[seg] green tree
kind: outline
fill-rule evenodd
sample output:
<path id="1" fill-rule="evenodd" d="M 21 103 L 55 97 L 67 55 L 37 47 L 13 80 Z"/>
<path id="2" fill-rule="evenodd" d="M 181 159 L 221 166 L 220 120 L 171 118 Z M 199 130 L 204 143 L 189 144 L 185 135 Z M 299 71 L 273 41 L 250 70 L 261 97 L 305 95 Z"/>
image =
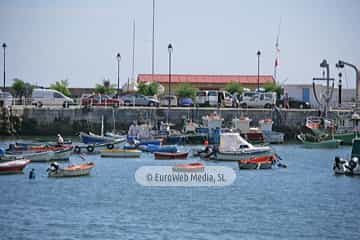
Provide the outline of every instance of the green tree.
<path id="1" fill-rule="evenodd" d="M 179 85 L 176 90 L 176 94 L 177 94 L 179 98 L 188 98 L 195 99 L 196 93 L 198 90 L 198 89 L 194 87 L 190 84 L 186 83 Z"/>
<path id="2" fill-rule="evenodd" d="M 55 82 L 55 84 L 51 84 L 50 87 L 50 89 L 56 90 L 64 94 L 64 95 L 69 97 L 71 94 L 69 89 L 68 88 L 68 84 L 69 86 L 68 80 L 63 80 Z"/>
<path id="3" fill-rule="evenodd" d="M 157 94 L 159 89 L 159 83 L 155 82 L 153 82 L 149 84 L 147 84 L 143 82 L 141 82 L 138 87 L 138 93 L 147 96 L 153 96 Z"/>
<path id="4" fill-rule="evenodd" d="M 148 87 L 144 82 L 140 82 L 140 84 L 138 86 L 138 93 L 146 96 L 148 95 Z"/>
<path id="5" fill-rule="evenodd" d="M 241 84 L 242 83 L 236 82 L 229 82 L 231 83 L 227 83 L 225 87 L 225 90 L 232 94 L 235 93 L 239 93 L 240 95 L 243 91 L 243 88 Z"/>
<path id="6" fill-rule="evenodd" d="M 95 92 L 97 93 L 104 94 L 112 94 L 116 93 L 115 85 L 114 84 L 110 84 L 110 80 L 103 79 L 103 84 L 96 84 L 95 88 Z"/>
<path id="7" fill-rule="evenodd" d="M 20 79 L 16 78 L 12 80 L 14 81 L 11 87 L 11 91 L 15 97 L 20 98 L 24 96 L 24 97 L 28 97 L 31 96 L 32 90 L 34 87 L 29 83 L 27 83 Z"/>
<path id="8" fill-rule="evenodd" d="M 279 85 L 274 83 L 268 83 L 264 85 L 265 92 L 275 92 L 277 93 L 277 97 L 280 98 L 280 97 L 283 93 L 283 89 L 282 86 Z"/>

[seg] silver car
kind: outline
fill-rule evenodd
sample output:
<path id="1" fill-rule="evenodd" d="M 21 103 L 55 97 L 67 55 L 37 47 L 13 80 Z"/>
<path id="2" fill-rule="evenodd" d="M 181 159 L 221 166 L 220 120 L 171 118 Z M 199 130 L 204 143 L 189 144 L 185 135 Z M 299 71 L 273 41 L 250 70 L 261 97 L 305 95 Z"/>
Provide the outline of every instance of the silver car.
<path id="1" fill-rule="evenodd" d="M 13 95 L 12 97 L 11 93 L 7 92 L 0 92 L 0 106 L 5 106 L 3 107 L 11 106 L 13 103 Z"/>
<path id="2" fill-rule="evenodd" d="M 146 96 L 139 94 L 135 94 L 131 95 L 126 95 L 120 98 L 123 100 L 125 106 L 159 106 L 160 104 L 158 100 L 152 97 Z"/>

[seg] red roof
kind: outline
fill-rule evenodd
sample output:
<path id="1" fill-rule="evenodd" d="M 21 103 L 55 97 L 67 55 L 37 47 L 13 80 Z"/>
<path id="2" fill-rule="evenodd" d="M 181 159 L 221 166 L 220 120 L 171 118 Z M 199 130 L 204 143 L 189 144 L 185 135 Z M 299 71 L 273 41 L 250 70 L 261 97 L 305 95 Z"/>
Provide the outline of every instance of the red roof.
<path id="1" fill-rule="evenodd" d="M 178 74 L 171 74 L 171 83 L 192 83 L 215 84 L 225 84 L 231 82 L 239 82 L 243 84 L 257 84 L 258 79 L 257 75 L 200 75 Z M 138 82 L 150 82 L 153 80 L 160 83 L 169 83 L 169 74 L 155 74 L 153 79 L 151 74 L 138 74 Z M 259 75 L 259 84 L 270 83 L 274 83 L 274 78 L 270 75 Z"/>

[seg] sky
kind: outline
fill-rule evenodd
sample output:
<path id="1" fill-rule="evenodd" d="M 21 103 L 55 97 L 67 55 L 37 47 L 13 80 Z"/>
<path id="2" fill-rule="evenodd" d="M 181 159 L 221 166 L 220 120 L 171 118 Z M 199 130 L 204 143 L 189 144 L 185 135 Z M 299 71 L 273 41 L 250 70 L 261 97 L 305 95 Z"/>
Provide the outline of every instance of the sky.
<path id="1" fill-rule="evenodd" d="M 359 48 L 360 32 L 360 0 L 305 0 L 301 1 L 289 0 L 251 0 L 155 0 L 155 73 L 168 73 L 168 43 L 173 44 L 172 65 L 172 73 L 183 74 L 234 74 L 257 75 L 257 51 L 261 50 L 260 63 L 260 74 L 272 75 L 274 71 L 275 51 L 275 42 L 279 31 L 280 56 L 278 72 L 278 81 L 282 84 L 312 83 L 312 77 L 322 77 L 321 60 L 326 59 L 330 65 L 331 77 L 337 78 L 338 72 L 334 65 L 340 59 L 354 64 L 360 67 L 360 52 Z M 142 73 L 152 73 L 152 0 L 65 0 L 61 1 L 37 0 L 0 0 L 0 44 L 6 42 L 6 85 L 11 85 L 14 78 L 19 78 L 29 83 L 45 86 L 60 80 L 68 79 L 70 87 L 93 87 L 104 79 L 109 79 L 113 84 L 117 84 L 117 66 L 116 53 L 121 53 L 120 72 L 120 81 L 123 85 L 131 75 L 132 61 L 132 23 L 136 22 L 135 61 L 135 75 Z M 344 88 L 355 88 L 355 72 L 346 67 L 343 71 Z M 0 71 L 3 72 L 3 58 L 1 57 Z"/>

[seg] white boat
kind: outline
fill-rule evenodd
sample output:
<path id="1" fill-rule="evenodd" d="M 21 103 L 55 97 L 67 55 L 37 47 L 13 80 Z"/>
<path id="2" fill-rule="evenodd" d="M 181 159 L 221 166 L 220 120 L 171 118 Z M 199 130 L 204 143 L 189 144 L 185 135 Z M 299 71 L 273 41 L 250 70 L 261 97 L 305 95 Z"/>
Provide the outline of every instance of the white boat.
<path id="1" fill-rule="evenodd" d="M 0 163 L 0 174 L 5 174 L 18 173 L 22 173 L 23 169 L 30 163 L 30 160 L 26 160 L 25 159 L 21 160 L 15 160 L 2 163 Z"/>
<path id="2" fill-rule="evenodd" d="M 20 159 L 27 159 L 32 161 L 30 162 L 47 162 L 51 160 L 54 156 L 54 151 L 42 151 L 40 152 L 21 152 L 17 154 L 6 154 L 1 157 L 1 161 L 8 161 Z"/>
<path id="3" fill-rule="evenodd" d="M 70 157 L 72 153 L 73 149 L 73 147 L 69 147 L 67 148 L 66 148 L 59 150 L 54 151 L 54 154 L 51 160 L 60 161 L 65 161 L 69 160 Z"/>
<path id="4" fill-rule="evenodd" d="M 69 166 L 64 168 L 60 168 L 57 164 L 58 163 L 53 163 L 51 164 L 49 169 L 48 170 L 48 177 L 75 177 L 89 175 L 91 170 L 91 169 L 95 167 L 95 164 L 90 162 L 91 163 L 88 163 L 76 165 Z"/>
<path id="5" fill-rule="evenodd" d="M 221 161 L 236 161 L 248 159 L 256 157 L 267 156 L 271 156 L 274 154 L 271 148 L 266 146 L 264 147 L 258 147 L 254 146 L 241 137 L 239 133 L 220 133 L 220 144 L 215 154 L 215 159 Z"/>
<path id="6" fill-rule="evenodd" d="M 138 150 L 124 149 L 106 149 L 108 150 L 104 150 L 100 151 L 101 157 L 112 157 L 129 158 L 139 158 L 141 155 L 142 151 Z"/>
<path id="7" fill-rule="evenodd" d="M 360 175 L 360 159 L 359 161 L 360 155 L 360 138 L 355 138 L 353 141 L 352 147 L 352 151 L 350 160 L 346 160 L 339 157 L 335 157 L 333 168 L 334 173 L 337 174 L 356 175 Z"/>

